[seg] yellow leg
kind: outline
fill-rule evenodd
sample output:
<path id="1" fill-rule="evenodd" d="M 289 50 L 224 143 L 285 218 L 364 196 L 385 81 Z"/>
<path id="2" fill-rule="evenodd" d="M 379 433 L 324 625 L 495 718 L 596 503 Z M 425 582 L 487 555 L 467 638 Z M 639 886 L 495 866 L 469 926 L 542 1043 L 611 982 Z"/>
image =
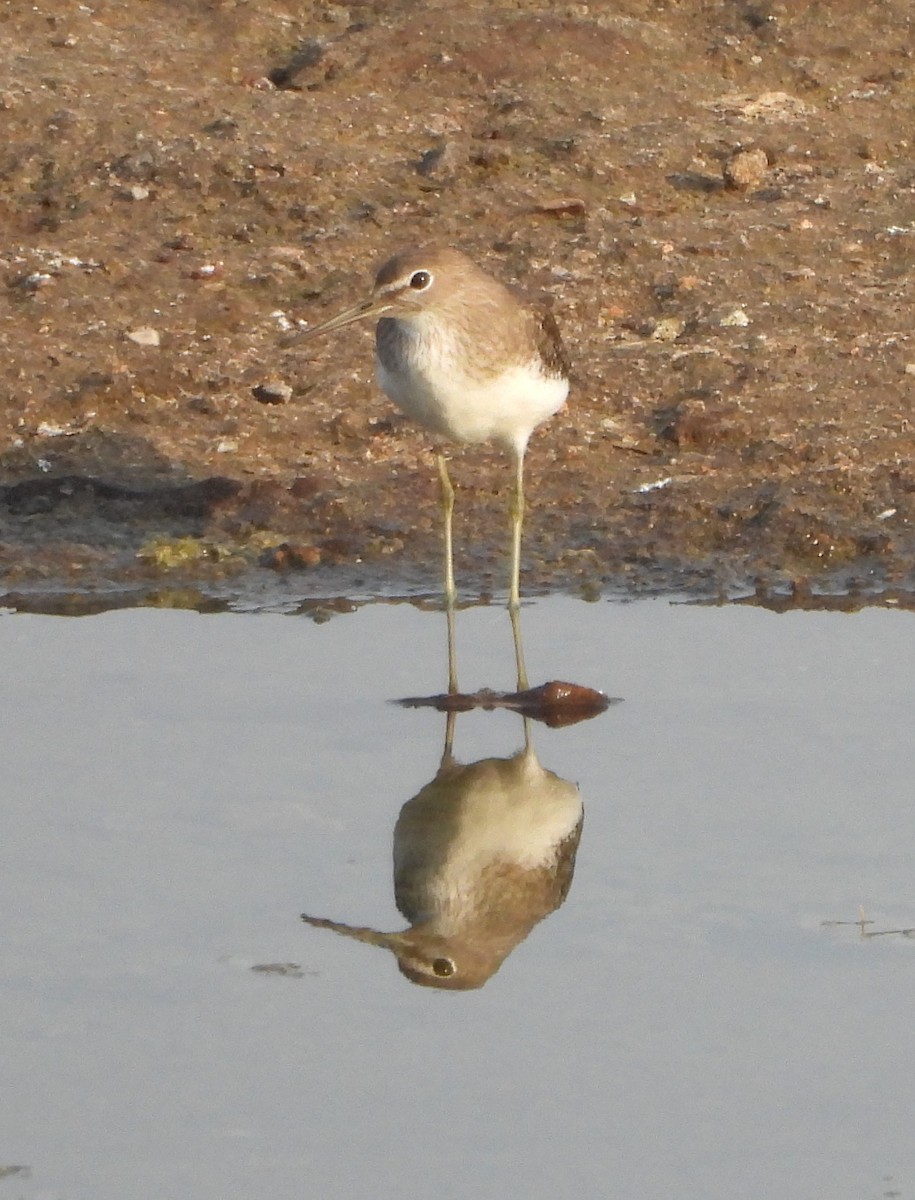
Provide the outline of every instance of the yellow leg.
<path id="1" fill-rule="evenodd" d="M 515 477 L 510 506 L 510 512 L 512 536 L 511 543 L 511 570 L 509 596 L 509 606 L 513 609 L 520 608 L 520 560 L 522 529 L 524 512 L 523 471 L 523 451 L 515 455 L 514 463 L 515 469 Z"/>
<path id="2" fill-rule="evenodd" d="M 454 490 L 448 473 L 446 461 L 443 455 L 438 454 L 436 458 L 441 491 L 441 503 L 443 522 L 444 562 L 444 592 L 447 617 L 449 692 L 456 693 L 458 689 L 456 665 L 455 626 L 456 589 L 454 576 L 453 555 L 452 521 L 454 505 Z"/>
<path id="3" fill-rule="evenodd" d="M 509 597 L 509 610 L 512 626 L 517 672 L 517 684 L 519 692 L 529 687 L 524 659 L 520 623 L 520 560 L 522 531 L 524 511 L 523 472 L 523 450 L 515 454 L 515 478 L 510 506 L 511 528 L 511 559 Z"/>

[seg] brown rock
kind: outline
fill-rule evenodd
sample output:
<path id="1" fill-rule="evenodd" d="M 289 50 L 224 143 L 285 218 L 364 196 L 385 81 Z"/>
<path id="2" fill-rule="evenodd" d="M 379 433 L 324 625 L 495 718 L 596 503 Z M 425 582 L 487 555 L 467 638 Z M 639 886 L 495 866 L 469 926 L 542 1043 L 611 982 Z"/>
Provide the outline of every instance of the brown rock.
<path id="1" fill-rule="evenodd" d="M 293 390 L 291 386 L 283 381 L 270 379 L 252 388 L 252 394 L 258 402 L 267 405 L 280 405 L 285 404 L 292 398 Z"/>
<path id="2" fill-rule="evenodd" d="M 466 147 L 454 141 L 446 141 L 424 152 L 417 163 L 417 170 L 420 175 L 438 183 L 447 183 L 453 180 L 467 161 L 468 155 Z"/>
<path id="3" fill-rule="evenodd" d="M 723 165 L 723 175 L 726 185 L 731 189 L 746 191 L 759 189 L 765 181 L 769 170 L 768 158 L 764 150 L 757 148 L 736 151 Z"/>
<path id="4" fill-rule="evenodd" d="M 279 571 L 307 569 L 319 565 L 322 557 L 320 548 L 309 545 L 296 545 L 288 543 L 284 543 L 271 549 L 264 557 L 262 564 L 270 569 Z"/>

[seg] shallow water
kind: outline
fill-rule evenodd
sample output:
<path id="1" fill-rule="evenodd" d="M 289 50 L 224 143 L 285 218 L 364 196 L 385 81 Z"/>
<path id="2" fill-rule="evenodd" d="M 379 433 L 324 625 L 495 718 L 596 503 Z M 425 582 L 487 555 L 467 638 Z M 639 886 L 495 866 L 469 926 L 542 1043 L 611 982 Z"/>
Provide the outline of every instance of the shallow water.
<path id="1" fill-rule="evenodd" d="M 0 621 L 5 681 L 1 747 L 6 779 L 0 847 L 2 1076 L 0 1166 L 29 1168 L 0 1179 L 0 1197 L 80 1200 L 250 1198 L 652 1196 L 856 1200 L 915 1193 L 914 940 L 899 934 L 864 938 L 853 923 L 863 905 L 871 932 L 914 926 L 911 716 L 915 667 L 915 616 L 890 610 L 776 615 L 757 609 L 579 602 L 556 597 L 525 606 L 524 627 L 531 682 L 560 678 L 600 687 L 625 701 L 589 723 L 532 734 L 542 766 L 579 785 L 586 815 L 572 890 L 481 989 L 451 996 L 411 985 L 388 952 L 301 924 L 302 910 L 355 924 L 402 930 L 391 884 L 391 838 L 399 809 L 437 774 L 445 718 L 387 702 L 443 689 L 444 617 L 403 605 L 372 605 L 320 625 L 303 618 L 133 610 L 80 619 L 9 615 Z M 507 617 L 495 606 L 459 613 L 458 646 L 463 686 L 511 686 L 513 663 Z M 459 717 L 454 751 L 461 762 L 513 754 L 524 741 L 520 718 L 500 711 Z"/>

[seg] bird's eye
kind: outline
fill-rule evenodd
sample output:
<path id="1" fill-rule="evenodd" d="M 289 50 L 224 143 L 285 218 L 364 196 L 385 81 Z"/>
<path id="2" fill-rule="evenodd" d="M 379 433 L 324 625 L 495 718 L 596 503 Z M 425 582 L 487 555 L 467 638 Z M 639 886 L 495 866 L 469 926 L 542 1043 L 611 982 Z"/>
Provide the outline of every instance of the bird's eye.
<path id="1" fill-rule="evenodd" d="M 452 960 L 442 957 L 434 960 L 432 964 L 432 969 L 434 974 L 439 977 L 449 977 L 453 975 L 455 971 L 455 966 Z"/>
<path id="2" fill-rule="evenodd" d="M 432 281 L 432 276 L 428 271 L 420 270 L 412 274 L 409 281 L 409 286 L 415 290 L 424 290 L 429 287 Z"/>

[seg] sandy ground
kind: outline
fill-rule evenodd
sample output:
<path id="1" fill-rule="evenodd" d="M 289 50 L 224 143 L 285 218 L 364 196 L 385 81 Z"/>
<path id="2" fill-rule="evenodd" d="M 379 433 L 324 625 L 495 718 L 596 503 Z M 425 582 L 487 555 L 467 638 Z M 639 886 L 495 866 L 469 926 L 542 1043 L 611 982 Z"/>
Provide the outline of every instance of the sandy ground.
<path id="1" fill-rule="evenodd" d="M 0 209 L 3 288 L 0 449 L 0 585 L 12 605 L 46 593 L 122 592 L 179 603 L 185 596 L 434 591 L 439 577 L 436 496 L 428 442 L 390 407 L 373 383 L 371 330 L 355 327 L 295 350 L 279 346 L 292 322 L 318 320 L 365 294 L 375 267 L 400 246 L 435 240 L 457 244 L 502 279 L 551 298 L 576 372 L 569 406 L 532 440 L 524 577 L 527 590 L 691 590 L 727 594 L 749 589 L 907 594 L 915 559 L 912 305 L 915 210 L 913 15 L 910 3 L 623 0 L 615 4 L 446 3 L 101 2 L 8 6 L 0 18 Z M 466 595 L 504 588 L 508 470 L 495 451 L 457 451 L 459 579 Z"/>

